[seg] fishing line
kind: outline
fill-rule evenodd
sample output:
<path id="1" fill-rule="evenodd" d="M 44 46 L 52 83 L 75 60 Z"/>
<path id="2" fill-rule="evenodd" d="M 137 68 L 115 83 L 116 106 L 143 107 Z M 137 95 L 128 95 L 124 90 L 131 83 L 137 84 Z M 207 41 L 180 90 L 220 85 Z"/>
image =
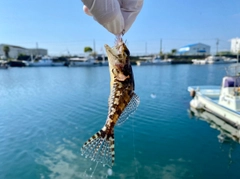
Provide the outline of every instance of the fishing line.
<path id="1" fill-rule="evenodd" d="M 93 171 L 90 177 L 92 178 L 98 164 L 98 162 L 97 162 Z"/>
<path id="2" fill-rule="evenodd" d="M 132 123 L 132 127 L 133 141 L 133 146 L 134 160 L 134 164 L 136 168 L 137 178 L 139 178 L 138 168 L 137 167 L 136 156 L 135 143 L 135 136 L 134 123 L 134 119 L 133 117 Z"/>

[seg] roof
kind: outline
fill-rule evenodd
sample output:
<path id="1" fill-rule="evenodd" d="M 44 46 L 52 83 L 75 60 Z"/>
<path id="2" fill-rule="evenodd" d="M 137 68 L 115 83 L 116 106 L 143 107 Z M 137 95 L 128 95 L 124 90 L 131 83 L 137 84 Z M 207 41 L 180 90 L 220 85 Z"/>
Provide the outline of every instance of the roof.
<path id="1" fill-rule="evenodd" d="M 47 49 L 41 48 L 28 48 L 28 50 L 46 50 L 47 52 Z"/>
<path id="2" fill-rule="evenodd" d="M 178 53 L 184 53 L 189 51 L 191 47 L 197 46 L 200 45 L 206 46 L 210 48 L 210 46 L 202 43 L 193 43 L 195 44 L 190 44 L 182 47 L 178 49 Z M 202 49 L 198 50 L 197 52 L 201 53 L 205 53 L 207 51 L 205 50 L 200 50 Z"/>
<path id="3" fill-rule="evenodd" d="M 26 48 L 18 46 L 5 44 L 0 44 L 0 46 L 7 46 L 15 48 L 26 49 Z"/>
<path id="4" fill-rule="evenodd" d="M 211 46 L 201 43 L 193 43 L 195 44 L 190 44 L 182 47 L 180 48 L 190 47 L 198 45 L 202 45 L 209 46 L 209 47 Z"/>

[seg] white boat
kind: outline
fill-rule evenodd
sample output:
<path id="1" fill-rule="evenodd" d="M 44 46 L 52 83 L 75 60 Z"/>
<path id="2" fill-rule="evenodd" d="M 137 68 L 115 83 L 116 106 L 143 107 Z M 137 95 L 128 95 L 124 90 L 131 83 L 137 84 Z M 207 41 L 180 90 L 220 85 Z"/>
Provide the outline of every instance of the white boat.
<path id="1" fill-rule="evenodd" d="M 169 59 L 164 59 L 164 60 L 159 57 L 154 57 L 153 59 L 144 61 L 138 61 L 135 63 L 139 66 L 152 65 L 158 65 L 171 64 L 171 61 L 173 60 Z"/>
<path id="2" fill-rule="evenodd" d="M 39 57 L 35 59 L 32 59 L 29 63 L 28 61 L 28 66 L 33 67 L 41 67 L 45 66 L 44 67 L 48 66 L 52 66 L 53 62 L 51 58 L 48 56 L 45 56 L 41 57 L 39 59 Z"/>
<path id="3" fill-rule="evenodd" d="M 95 63 L 95 59 L 92 57 L 77 57 L 73 58 L 69 58 L 69 66 L 73 67 L 82 66 L 93 66 L 97 65 Z"/>
<path id="4" fill-rule="evenodd" d="M 237 59 L 232 59 L 221 56 L 210 56 L 205 59 L 207 64 L 224 64 L 233 63 L 237 63 Z"/>
<path id="5" fill-rule="evenodd" d="M 205 60 L 194 59 L 192 60 L 193 64 L 206 64 L 206 60 L 204 59 Z"/>
<path id="6" fill-rule="evenodd" d="M 220 118 L 209 112 L 204 110 L 198 110 L 194 108 L 191 107 L 189 111 L 191 117 L 198 117 L 196 118 L 207 122 L 208 124 L 209 122 L 210 127 L 216 129 L 220 131 L 220 133 L 217 137 L 220 143 L 221 142 L 229 141 L 229 139 L 237 142 L 240 143 L 240 132 L 239 128 L 235 127 L 235 126 L 228 123 Z"/>
<path id="7" fill-rule="evenodd" d="M 225 58 L 227 57 L 221 56 L 210 56 L 202 60 L 196 59 L 194 59 L 192 60 L 193 64 L 224 64 L 237 63 L 237 59 Z"/>
<path id="8" fill-rule="evenodd" d="M 8 69 L 9 66 L 8 65 L 7 61 L 1 60 L 0 61 L 0 69 Z"/>
<path id="9" fill-rule="evenodd" d="M 197 109 L 203 109 L 208 111 L 234 126 L 239 127 L 240 127 L 240 65 L 236 64 L 234 65 L 230 65 L 228 69 L 228 75 L 224 77 L 223 77 L 221 86 L 190 86 L 189 85 L 188 90 L 193 98 L 190 102 L 190 106 Z M 235 70 L 234 75 L 233 74 L 233 70 L 234 72 Z"/>

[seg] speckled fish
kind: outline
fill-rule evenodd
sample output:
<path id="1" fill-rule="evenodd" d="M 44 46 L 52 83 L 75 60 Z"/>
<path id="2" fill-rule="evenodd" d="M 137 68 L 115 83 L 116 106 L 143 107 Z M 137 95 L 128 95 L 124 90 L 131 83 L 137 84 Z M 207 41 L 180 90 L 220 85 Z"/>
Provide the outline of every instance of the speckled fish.
<path id="1" fill-rule="evenodd" d="M 102 129 L 99 131 L 88 140 L 85 143 L 81 149 L 82 155 L 91 159 L 94 161 L 102 163 L 111 167 L 114 163 L 115 158 L 114 145 L 114 127 L 121 124 L 126 121 L 130 114 L 135 111 L 140 102 L 139 98 L 134 92 L 134 79 L 132 69 L 130 62 L 130 53 L 127 47 L 121 38 L 117 38 L 116 45 L 112 48 L 107 45 L 105 47 L 107 54 L 108 58 L 110 75 L 111 79 L 110 86 L 109 106 L 107 118 L 106 122 Z"/>

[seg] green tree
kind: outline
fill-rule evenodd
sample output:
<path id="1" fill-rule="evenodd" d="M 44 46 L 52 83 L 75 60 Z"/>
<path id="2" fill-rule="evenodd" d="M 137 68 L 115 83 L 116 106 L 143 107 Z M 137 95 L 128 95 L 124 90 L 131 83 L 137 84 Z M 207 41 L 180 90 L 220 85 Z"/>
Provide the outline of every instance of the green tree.
<path id="1" fill-rule="evenodd" d="M 87 53 L 91 53 L 92 52 L 92 48 L 87 46 L 88 47 L 84 47 L 84 52 Z"/>
<path id="2" fill-rule="evenodd" d="M 9 58 L 9 54 L 10 50 L 9 46 L 5 45 L 3 48 L 3 50 L 7 59 Z"/>
<path id="3" fill-rule="evenodd" d="M 229 51 L 221 51 L 216 54 L 220 56 L 229 55 L 233 55 L 233 53 Z"/>
<path id="4" fill-rule="evenodd" d="M 171 52 L 172 54 L 176 54 L 177 50 L 178 49 L 172 49 Z"/>

